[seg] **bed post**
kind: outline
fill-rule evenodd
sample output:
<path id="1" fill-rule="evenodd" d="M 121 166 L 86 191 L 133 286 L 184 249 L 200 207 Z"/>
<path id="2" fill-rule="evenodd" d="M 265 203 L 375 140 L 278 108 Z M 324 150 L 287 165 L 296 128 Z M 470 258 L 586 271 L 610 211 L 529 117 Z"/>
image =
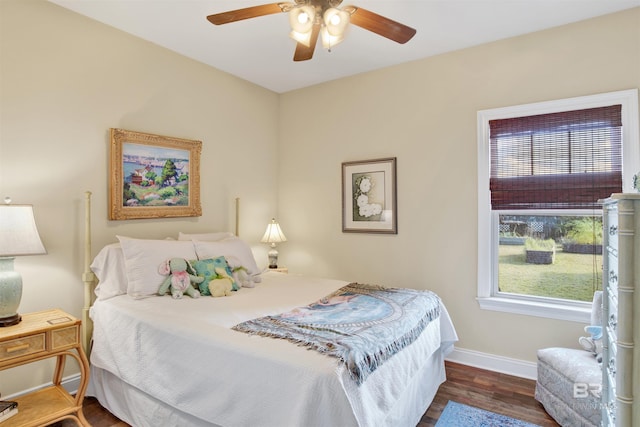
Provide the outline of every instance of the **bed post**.
<path id="1" fill-rule="evenodd" d="M 93 325 L 89 315 L 89 310 L 92 304 L 92 291 L 95 280 L 95 276 L 90 268 L 91 260 L 91 191 L 85 191 L 85 229 L 84 252 L 84 271 L 82 276 L 84 285 L 84 305 L 82 313 L 82 342 L 85 352 L 88 356 L 90 352 L 90 346 L 93 328 Z"/>
<path id="2" fill-rule="evenodd" d="M 239 199 L 237 196 L 235 199 L 235 235 L 239 237 Z"/>

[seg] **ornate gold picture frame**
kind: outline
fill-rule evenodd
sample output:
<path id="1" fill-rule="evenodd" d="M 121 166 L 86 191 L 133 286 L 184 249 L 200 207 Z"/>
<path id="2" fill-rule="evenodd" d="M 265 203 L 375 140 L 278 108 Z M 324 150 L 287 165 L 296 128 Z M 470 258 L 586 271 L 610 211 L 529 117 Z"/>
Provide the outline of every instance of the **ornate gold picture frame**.
<path id="1" fill-rule="evenodd" d="M 109 219 L 116 220 L 201 216 L 200 185 L 200 171 L 201 141 L 176 138 L 113 128 L 109 131 L 111 136 L 110 149 L 110 181 Z"/>

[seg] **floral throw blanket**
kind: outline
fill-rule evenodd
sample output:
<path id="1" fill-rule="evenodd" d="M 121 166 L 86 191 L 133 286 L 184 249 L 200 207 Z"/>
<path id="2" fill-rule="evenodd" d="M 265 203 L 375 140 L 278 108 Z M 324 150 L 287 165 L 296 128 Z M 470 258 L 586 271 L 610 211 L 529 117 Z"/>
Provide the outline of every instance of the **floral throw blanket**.
<path id="1" fill-rule="evenodd" d="M 337 358 L 344 363 L 354 381 L 359 385 L 380 365 L 414 341 L 431 321 L 438 318 L 440 314 L 440 299 L 436 294 L 430 291 L 399 288 L 387 288 L 364 284 L 352 283 L 313 303 L 278 315 L 261 317 L 241 323 L 232 328 L 236 331 L 289 340 L 299 345 L 308 347 Z"/>

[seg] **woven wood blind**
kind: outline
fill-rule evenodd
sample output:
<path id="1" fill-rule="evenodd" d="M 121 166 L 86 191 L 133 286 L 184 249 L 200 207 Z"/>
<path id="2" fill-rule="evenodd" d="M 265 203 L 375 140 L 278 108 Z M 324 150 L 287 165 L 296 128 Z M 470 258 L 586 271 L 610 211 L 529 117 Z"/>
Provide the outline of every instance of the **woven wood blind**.
<path id="1" fill-rule="evenodd" d="M 490 187 L 492 210 L 533 209 L 598 209 L 597 200 L 607 197 L 612 193 L 622 191 L 622 140 L 621 104 L 611 106 L 490 121 L 491 167 Z"/>

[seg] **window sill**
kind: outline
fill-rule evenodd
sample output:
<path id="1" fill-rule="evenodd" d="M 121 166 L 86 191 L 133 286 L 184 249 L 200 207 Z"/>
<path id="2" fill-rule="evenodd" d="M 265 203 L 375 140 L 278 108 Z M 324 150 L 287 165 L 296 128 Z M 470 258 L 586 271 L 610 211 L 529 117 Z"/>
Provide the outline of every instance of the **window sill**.
<path id="1" fill-rule="evenodd" d="M 477 300 L 481 309 L 533 316 L 547 318 L 572 321 L 582 323 L 589 324 L 591 320 L 591 304 L 578 306 L 574 305 L 557 303 L 549 303 L 538 301 L 499 297 L 478 297 Z"/>

